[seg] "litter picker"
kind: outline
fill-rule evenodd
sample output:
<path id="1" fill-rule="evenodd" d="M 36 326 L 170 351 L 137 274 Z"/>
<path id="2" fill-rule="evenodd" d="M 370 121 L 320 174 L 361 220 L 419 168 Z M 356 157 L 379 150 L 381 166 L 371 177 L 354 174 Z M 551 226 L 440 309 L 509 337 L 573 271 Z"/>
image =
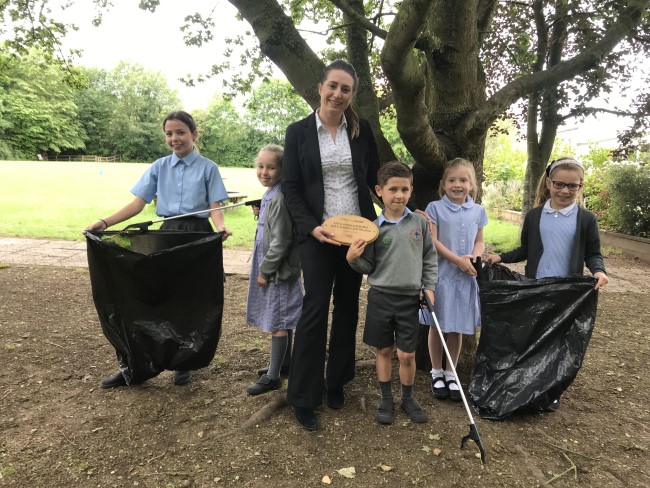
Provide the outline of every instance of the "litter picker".
<path id="1" fill-rule="evenodd" d="M 462 387 L 454 365 L 447 347 L 443 333 L 440 327 L 433 309 L 433 305 L 430 300 L 424 289 L 422 291 L 425 303 L 427 308 L 431 314 L 446 355 L 448 365 L 450 365 L 460 392 L 463 403 L 470 422 L 470 432 L 462 438 L 460 448 L 464 449 L 469 439 L 474 440 L 479 449 L 482 463 L 486 464 L 486 454 L 472 416 Z"/>
<path id="2" fill-rule="evenodd" d="M 261 200 L 253 200 L 249 201 L 246 201 L 224 206 L 197 211 L 175 216 L 167 217 L 155 220 L 131 224 L 127 226 L 118 233 L 121 235 L 130 235 L 137 234 L 148 231 L 148 227 L 153 224 L 157 223 L 190 216 L 213 211 L 214 210 L 223 210 L 240 206 L 245 205 L 251 206 L 258 205 Z"/>

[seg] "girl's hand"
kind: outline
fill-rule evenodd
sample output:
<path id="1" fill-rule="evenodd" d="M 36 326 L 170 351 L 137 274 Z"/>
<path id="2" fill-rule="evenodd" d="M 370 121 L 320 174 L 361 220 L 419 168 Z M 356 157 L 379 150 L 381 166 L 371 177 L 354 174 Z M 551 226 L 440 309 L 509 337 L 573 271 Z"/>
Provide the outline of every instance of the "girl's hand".
<path id="1" fill-rule="evenodd" d="M 259 216 L 260 208 L 259 206 L 253 205 L 252 204 L 251 208 L 254 215 L 254 219 L 257 220 Z"/>
<path id="2" fill-rule="evenodd" d="M 487 264 L 491 264 L 500 263 L 501 261 L 501 257 L 497 254 L 492 253 L 488 253 L 483 256 L 483 261 Z"/>
<path id="3" fill-rule="evenodd" d="M 258 286 L 263 287 L 267 286 L 269 282 L 264 278 L 260 275 L 259 274 L 256 281 Z"/>
<path id="4" fill-rule="evenodd" d="M 475 261 L 475 257 L 472 255 L 465 255 L 459 257 L 456 264 L 461 271 L 470 275 L 471 276 L 476 276 L 476 271 L 472 263 Z"/>
<path id="5" fill-rule="evenodd" d="M 367 244 L 367 242 L 362 239 L 358 239 L 351 244 L 346 254 L 346 259 L 348 262 L 352 262 L 359 258 L 362 254 Z"/>
<path id="6" fill-rule="evenodd" d="M 104 220 L 99 220 L 95 222 L 94 222 L 86 227 L 82 233 L 85 233 L 85 231 L 99 231 L 106 230 L 107 226 Z"/>
<path id="7" fill-rule="evenodd" d="M 228 240 L 227 239 L 228 237 L 232 235 L 232 231 L 229 229 L 224 225 L 221 225 L 217 226 L 217 231 L 223 233 L 222 241 Z"/>
<path id="8" fill-rule="evenodd" d="M 593 274 L 598 280 L 597 285 L 596 283 L 595 288 L 597 290 L 601 288 L 607 284 L 609 280 L 607 276 L 604 272 L 597 272 Z"/>
<path id="9" fill-rule="evenodd" d="M 318 242 L 322 243 L 326 243 L 338 246 L 342 244 L 332 239 L 336 235 L 333 233 L 328 231 L 321 226 L 316 226 L 310 233 Z"/>

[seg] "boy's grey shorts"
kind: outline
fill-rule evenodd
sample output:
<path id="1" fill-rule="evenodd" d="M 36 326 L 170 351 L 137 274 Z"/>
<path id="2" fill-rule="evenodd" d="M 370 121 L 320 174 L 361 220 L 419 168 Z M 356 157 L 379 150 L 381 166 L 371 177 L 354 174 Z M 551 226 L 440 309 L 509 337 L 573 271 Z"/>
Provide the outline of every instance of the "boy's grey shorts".
<path id="1" fill-rule="evenodd" d="M 419 327 L 419 317 L 420 299 L 419 294 L 414 296 L 393 294 L 382 292 L 371 287 L 368 293 L 367 308 L 363 340 L 368 345 L 379 348 L 385 348 L 395 344 L 402 352 L 412 352 L 416 350 Z"/>

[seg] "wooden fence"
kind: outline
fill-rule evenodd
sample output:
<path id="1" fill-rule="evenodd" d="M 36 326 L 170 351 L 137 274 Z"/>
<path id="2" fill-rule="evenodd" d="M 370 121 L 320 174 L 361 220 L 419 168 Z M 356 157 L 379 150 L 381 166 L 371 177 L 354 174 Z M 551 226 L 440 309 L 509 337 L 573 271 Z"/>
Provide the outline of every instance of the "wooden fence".
<path id="1" fill-rule="evenodd" d="M 122 162 L 122 156 L 113 156 L 105 157 L 93 155 L 55 155 L 48 158 L 43 158 L 53 161 L 83 162 Z M 39 159 L 44 159 L 39 156 Z"/>

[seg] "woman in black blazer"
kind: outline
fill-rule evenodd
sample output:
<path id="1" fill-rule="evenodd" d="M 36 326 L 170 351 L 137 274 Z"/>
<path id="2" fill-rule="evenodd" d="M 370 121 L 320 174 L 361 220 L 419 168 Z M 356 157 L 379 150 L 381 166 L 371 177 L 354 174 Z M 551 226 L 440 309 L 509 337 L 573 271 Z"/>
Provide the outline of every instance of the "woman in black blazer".
<path id="1" fill-rule="evenodd" d="M 321 226 L 325 218 L 340 214 L 357 214 L 374 221 L 376 217 L 370 192 L 374 190 L 379 162 L 373 133 L 367 121 L 359 119 L 350 104 L 358 84 L 356 73 L 350 64 L 338 59 L 326 67 L 319 83 L 320 107 L 308 117 L 289 126 L 286 132 L 283 167 L 282 190 L 299 235 L 305 292 L 301 317 L 296 328 L 294 349 L 289 377 L 287 399 L 299 424 L 310 431 L 320 427 L 314 409 L 322 403 L 324 370 L 330 297 L 333 293 L 333 311 L 326 375 L 327 403 L 330 408 L 342 408 L 344 401 L 343 386 L 354 377 L 356 336 L 359 292 L 362 276 L 351 269 L 345 258 L 347 249 L 332 239 L 333 235 Z"/>

